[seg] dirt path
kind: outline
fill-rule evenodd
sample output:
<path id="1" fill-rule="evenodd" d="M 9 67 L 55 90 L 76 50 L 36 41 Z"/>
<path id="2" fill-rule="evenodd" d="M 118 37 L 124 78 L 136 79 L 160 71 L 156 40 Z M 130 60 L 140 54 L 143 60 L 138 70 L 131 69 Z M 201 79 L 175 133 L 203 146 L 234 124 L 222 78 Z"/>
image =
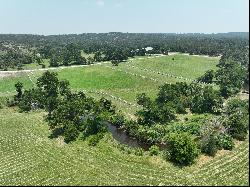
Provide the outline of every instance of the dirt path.
<path id="1" fill-rule="evenodd" d="M 65 69 L 69 68 L 86 67 L 95 65 L 99 65 L 108 63 L 110 62 L 100 62 L 102 63 L 98 63 L 87 65 L 80 65 L 64 66 L 59 67 L 43 68 L 39 69 L 25 70 L 21 70 L 5 71 L 0 71 L 0 78 L 8 77 L 10 76 L 14 76 L 18 74 L 29 73 L 29 72 L 44 71 L 50 70 Z"/>

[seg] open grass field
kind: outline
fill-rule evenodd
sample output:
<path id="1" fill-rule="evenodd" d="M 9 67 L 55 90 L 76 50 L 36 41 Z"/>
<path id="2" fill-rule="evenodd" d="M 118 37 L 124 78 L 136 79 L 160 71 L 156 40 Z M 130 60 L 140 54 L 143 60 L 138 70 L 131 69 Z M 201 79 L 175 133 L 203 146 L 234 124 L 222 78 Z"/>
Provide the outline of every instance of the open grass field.
<path id="1" fill-rule="evenodd" d="M 45 112 L 41 111 L 26 113 L 20 113 L 14 108 L 4 108 L 0 112 L 0 185 L 248 185 L 249 159 L 249 140 L 236 143 L 236 147 L 231 151 L 221 151 L 213 158 L 201 155 L 196 164 L 189 167 L 180 168 L 165 160 L 160 156 L 149 156 L 146 151 L 142 157 L 126 153 L 117 148 L 117 143 L 109 133 L 96 147 L 88 146 L 85 141 L 78 141 L 71 144 L 65 144 L 59 139 L 50 139 L 48 126 L 43 119 Z M 87 94 L 97 98 L 103 96 L 110 100 L 129 117 L 133 118 L 134 113 L 139 108 L 135 100 L 137 94 L 144 92 L 151 97 L 155 97 L 159 86 L 165 82 L 172 83 L 183 81 L 190 82 L 210 69 L 215 69 L 219 59 L 214 58 L 179 55 L 154 58 L 140 57 L 129 60 L 129 63 L 121 63 L 118 67 L 114 67 L 110 64 L 95 65 L 83 67 L 52 70 L 58 72 L 59 78 L 69 80 L 72 90 L 84 90 Z M 31 88 L 42 71 L 24 73 L 14 77 L 7 77 L 0 79 L 0 97 L 6 97 L 14 94 L 15 89 L 14 85 L 18 80 L 24 83 L 25 88 Z"/>

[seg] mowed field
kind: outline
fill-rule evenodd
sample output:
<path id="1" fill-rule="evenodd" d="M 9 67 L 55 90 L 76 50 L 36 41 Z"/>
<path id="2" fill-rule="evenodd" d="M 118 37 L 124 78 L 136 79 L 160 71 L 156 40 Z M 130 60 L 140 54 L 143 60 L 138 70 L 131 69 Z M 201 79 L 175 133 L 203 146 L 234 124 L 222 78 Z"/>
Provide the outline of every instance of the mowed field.
<path id="1" fill-rule="evenodd" d="M 201 155 L 197 163 L 189 167 L 180 168 L 165 160 L 160 156 L 149 156 L 146 151 L 142 157 L 127 153 L 117 148 L 117 143 L 109 133 L 96 147 L 89 146 L 83 141 L 78 141 L 71 144 L 64 144 L 61 139 L 49 139 L 50 133 L 47 124 L 43 120 L 46 113 L 42 111 L 36 111 L 28 113 L 19 113 L 17 109 L 3 107 L 0 111 L 0 185 L 248 185 L 249 159 L 249 140 L 242 142 L 236 142 L 236 147 L 231 151 L 221 151 L 213 158 Z M 219 59 L 215 58 L 198 57 L 182 55 L 152 58 L 142 57 L 131 59 L 126 63 L 121 63 L 118 67 L 114 67 L 109 63 L 76 68 L 58 69 L 59 78 L 69 80 L 72 89 L 78 91 L 82 90 L 95 98 L 105 97 L 109 99 L 129 117 L 133 118 L 138 106 L 135 100 L 137 94 L 144 92 L 152 97 L 156 96 L 158 87 L 165 82 L 171 83 L 183 81 L 190 82 L 210 69 L 215 69 Z M 26 88 L 31 88 L 43 71 L 29 72 L 19 76 L 0 79 L 0 99 L 15 94 L 14 84 L 19 80 L 23 82 Z"/>

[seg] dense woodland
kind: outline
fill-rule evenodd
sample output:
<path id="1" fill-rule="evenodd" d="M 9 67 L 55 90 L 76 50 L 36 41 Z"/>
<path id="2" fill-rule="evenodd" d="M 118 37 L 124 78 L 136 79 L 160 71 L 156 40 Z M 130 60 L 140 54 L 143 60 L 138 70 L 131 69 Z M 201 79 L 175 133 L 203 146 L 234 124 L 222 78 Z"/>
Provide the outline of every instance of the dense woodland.
<path id="1" fill-rule="evenodd" d="M 41 36 L 42 35 L 0 35 L 0 69 L 7 69 L 10 67 L 20 67 L 24 64 L 35 62 L 42 63 L 40 58 L 46 58 L 50 59 L 50 65 L 55 66 L 77 64 L 84 64 L 91 63 L 95 61 L 107 61 L 111 60 L 115 63 L 125 60 L 129 57 L 138 56 L 143 56 L 146 54 L 168 54 L 168 52 L 180 52 L 201 55 L 217 56 L 225 54 L 230 50 L 238 50 L 240 51 L 249 45 L 249 38 L 248 33 L 237 33 L 215 34 L 159 34 L 127 33 L 115 33 L 91 33 L 81 34 Z M 95 54 L 94 58 L 88 59 L 81 57 L 81 50 L 88 54 Z M 153 49 L 149 51 L 146 50 L 147 47 L 152 47 Z M 17 56 L 11 59 L 9 56 Z M 30 60 L 26 60 L 28 56 Z"/>

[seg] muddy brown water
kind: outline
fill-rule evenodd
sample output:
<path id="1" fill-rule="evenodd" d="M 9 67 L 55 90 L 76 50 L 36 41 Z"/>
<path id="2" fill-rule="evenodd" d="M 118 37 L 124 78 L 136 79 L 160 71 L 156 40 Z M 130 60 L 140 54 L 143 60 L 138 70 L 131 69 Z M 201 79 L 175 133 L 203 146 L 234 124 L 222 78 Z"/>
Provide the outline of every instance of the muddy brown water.
<path id="1" fill-rule="evenodd" d="M 106 123 L 107 127 L 108 127 L 108 131 L 111 132 L 112 135 L 114 139 L 118 141 L 119 143 L 127 145 L 134 148 L 141 148 L 145 150 L 149 150 L 149 149 L 152 145 L 144 143 L 139 141 L 135 138 L 128 135 L 127 133 L 120 129 L 110 123 Z M 156 145 L 162 150 L 166 148 L 166 145 L 160 144 Z"/>

